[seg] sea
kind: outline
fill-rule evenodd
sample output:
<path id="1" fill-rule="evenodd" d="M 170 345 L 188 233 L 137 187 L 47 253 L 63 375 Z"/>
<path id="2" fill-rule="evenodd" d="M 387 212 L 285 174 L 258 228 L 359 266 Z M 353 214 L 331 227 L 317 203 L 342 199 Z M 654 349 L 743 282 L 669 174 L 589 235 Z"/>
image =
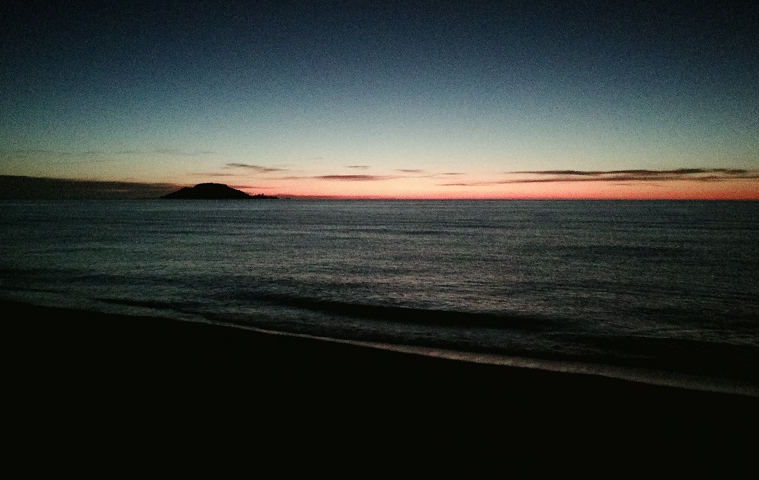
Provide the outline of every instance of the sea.
<path id="1" fill-rule="evenodd" d="M 311 337 L 467 361 L 621 378 L 649 383 L 759 397 L 759 202 L 715 201 L 469 201 L 333 200 L 289 199 L 249 200 L 149 200 L 0 200 L 0 299 L 50 306 L 227 325 L 231 327 Z"/>

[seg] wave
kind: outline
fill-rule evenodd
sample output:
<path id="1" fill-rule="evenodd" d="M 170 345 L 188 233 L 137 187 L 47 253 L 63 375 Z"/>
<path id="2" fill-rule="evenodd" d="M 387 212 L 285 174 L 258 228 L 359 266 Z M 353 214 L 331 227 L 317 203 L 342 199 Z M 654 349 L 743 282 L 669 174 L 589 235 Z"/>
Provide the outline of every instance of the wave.
<path id="1" fill-rule="evenodd" d="M 355 318 L 431 326 L 450 326 L 492 328 L 510 328 L 528 331 L 544 330 L 555 322 L 547 318 L 534 316 L 446 310 L 345 302 L 290 295 L 268 294 L 256 295 L 255 300 L 277 305 Z"/>
<path id="2" fill-rule="evenodd" d="M 533 331 L 543 330 L 553 322 L 549 319 L 527 316 L 417 308 L 344 302 L 299 296 L 271 294 L 259 294 L 248 298 L 253 312 L 256 304 L 266 304 L 295 309 L 359 319 L 374 320 L 411 325 L 457 327 L 494 328 L 502 329 L 506 328 Z M 191 313 L 196 311 L 203 305 L 199 303 L 174 302 L 105 298 L 94 299 L 104 303 L 182 313 Z"/>
<path id="3" fill-rule="evenodd" d="M 234 322 L 225 324 L 230 326 L 275 335 L 283 335 L 345 344 L 457 361 L 521 368 L 580 375 L 590 375 L 654 385 L 700 391 L 723 393 L 759 398 L 759 382 L 742 378 L 722 377 L 717 371 L 715 375 L 697 374 L 631 365 L 593 362 L 588 359 L 553 357 L 527 356 L 498 352 L 469 351 L 445 347 L 338 338 L 326 336 L 274 330 Z"/>
<path id="4" fill-rule="evenodd" d="M 350 336 L 341 336 L 341 332 L 327 328 L 316 330 L 303 329 L 287 322 L 258 322 L 257 309 L 251 308 L 247 314 L 231 313 L 213 309 L 209 314 L 208 305 L 185 303 L 98 298 L 103 303 L 171 312 L 171 317 L 187 321 L 211 323 L 281 335 L 298 336 L 454 360 L 580 374 L 596 375 L 658 385 L 745 395 L 759 398 L 759 355 L 756 348 L 701 341 L 689 341 L 630 336 L 626 337 L 597 336 L 554 331 L 549 326 L 553 320 L 513 317 L 486 314 L 355 304 L 283 295 L 270 295 L 266 300 L 317 312 L 385 322 L 405 323 L 410 319 L 420 325 L 458 327 L 446 329 L 432 328 L 452 332 L 489 327 L 495 324 L 510 338 L 518 337 L 521 329 L 526 327 L 535 332 L 538 324 L 549 329 L 530 336 L 528 343 L 515 342 L 507 349 L 462 341 L 462 337 L 446 336 L 432 341 L 402 333 L 396 336 L 375 331 L 365 334 L 356 331 Z M 549 338 L 552 346 L 536 344 L 538 338 Z"/>
<path id="5" fill-rule="evenodd" d="M 187 303 L 100 298 L 101 302 L 168 312 L 185 319 L 191 317 L 212 323 L 289 335 L 299 335 L 459 360 L 608 376 L 649 383 L 746 394 L 759 397 L 759 348 L 755 345 L 738 345 L 714 341 L 656 337 L 633 334 L 605 334 L 583 330 L 582 326 L 557 318 L 445 310 L 346 302 L 293 295 L 267 293 L 248 296 L 245 306 L 211 307 L 206 303 L 192 302 Z"/>

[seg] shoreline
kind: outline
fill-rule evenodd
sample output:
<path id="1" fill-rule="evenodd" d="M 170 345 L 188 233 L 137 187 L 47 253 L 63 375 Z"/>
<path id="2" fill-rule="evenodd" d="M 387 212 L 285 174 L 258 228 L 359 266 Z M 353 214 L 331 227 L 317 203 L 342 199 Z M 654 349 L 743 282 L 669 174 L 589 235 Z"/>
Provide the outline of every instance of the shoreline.
<path id="1" fill-rule="evenodd" d="M 525 434 L 538 427 L 552 429 L 577 428 L 598 432 L 628 434 L 631 429 L 673 434 L 718 431 L 723 437 L 738 431 L 750 432 L 757 422 L 759 399 L 749 396 L 655 385 L 595 375 L 546 371 L 537 369 L 454 360 L 338 342 L 162 318 L 125 316 L 1 301 L 0 309 L 12 313 L 5 318 L 6 392 L 14 407 L 45 426 L 75 420 L 80 423 L 113 422 L 131 428 L 130 422 L 197 422 L 229 421 L 266 423 L 274 421 L 350 430 L 358 428 L 399 430 L 441 428 L 477 433 L 505 428 Z"/>
<path id="2" fill-rule="evenodd" d="M 600 377 L 618 381 L 623 381 L 658 387 L 666 387 L 719 394 L 752 397 L 759 401 L 759 387 L 747 381 L 723 378 L 714 378 L 681 372 L 671 372 L 641 367 L 625 366 L 620 365 L 614 366 L 571 360 L 516 356 L 503 354 L 454 350 L 422 346 L 335 338 L 308 334 L 277 331 L 245 324 L 207 322 L 211 325 L 224 326 L 246 330 L 266 335 L 278 335 L 331 343 L 349 345 L 385 351 L 473 364 L 532 370 L 539 372 Z"/>

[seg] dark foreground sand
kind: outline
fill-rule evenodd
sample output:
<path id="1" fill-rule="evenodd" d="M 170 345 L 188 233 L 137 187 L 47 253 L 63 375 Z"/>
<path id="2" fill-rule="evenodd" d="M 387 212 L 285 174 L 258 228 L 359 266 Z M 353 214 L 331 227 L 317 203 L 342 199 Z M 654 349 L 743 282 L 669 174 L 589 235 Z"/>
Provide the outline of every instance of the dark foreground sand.
<path id="1" fill-rule="evenodd" d="M 3 319 L 5 427 L 11 427 L 16 440 L 36 445 L 40 440 L 86 438 L 98 445 L 138 435 L 143 442 L 193 439 L 203 431 L 201 442 L 217 442 L 235 432 L 237 440 L 255 438 L 290 446 L 298 441 L 322 448 L 335 442 L 356 448 L 370 440 L 384 439 L 388 448 L 432 441 L 441 443 L 518 442 L 540 448 L 577 448 L 585 442 L 592 448 L 622 441 L 667 448 L 669 441 L 750 446 L 756 437 L 759 398 L 674 389 L 595 377 L 457 362 L 308 339 L 264 334 L 232 328 L 153 318 L 128 317 L 47 308 L 2 302 Z"/>

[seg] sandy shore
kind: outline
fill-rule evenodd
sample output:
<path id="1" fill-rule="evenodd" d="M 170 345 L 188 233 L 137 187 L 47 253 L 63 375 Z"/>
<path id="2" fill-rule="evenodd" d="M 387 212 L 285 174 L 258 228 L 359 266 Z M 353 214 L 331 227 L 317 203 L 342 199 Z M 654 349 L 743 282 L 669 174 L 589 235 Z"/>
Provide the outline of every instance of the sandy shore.
<path id="1" fill-rule="evenodd" d="M 321 341 L 156 318 L 126 317 L 2 302 L 4 334 L 6 409 L 26 432 L 65 432 L 75 428 L 99 437 L 125 431 L 191 432 L 204 428 L 239 428 L 249 434 L 298 435 L 304 432 L 324 431 L 361 438 L 368 432 L 410 435 L 433 432 L 445 435 L 518 435 L 523 439 L 583 433 L 610 438 L 628 437 L 637 432 L 661 440 L 671 437 L 738 439 L 744 433 L 755 435 L 759 398 L 660 387 L 604 378 L 462 362 Z"/>

